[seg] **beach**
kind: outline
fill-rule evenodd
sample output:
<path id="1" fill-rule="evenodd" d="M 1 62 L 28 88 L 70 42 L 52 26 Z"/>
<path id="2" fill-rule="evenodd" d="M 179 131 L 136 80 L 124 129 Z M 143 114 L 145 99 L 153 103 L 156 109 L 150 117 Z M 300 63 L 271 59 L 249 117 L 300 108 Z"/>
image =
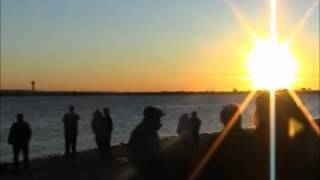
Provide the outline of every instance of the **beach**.
<path id="1" fill-rule="evenodd" d="M 110 159 L 100 155 L 96 149 L 87 150 L 78 152 L 74 159 L 66 159 L 63 154 L 58 154 L 32 159 L 30 163 L 30 169 L 25 170 L 21 168 L 18 172 L 12 172 L 13 164 L 8 162 L 8 169 L 6 172 L 2 172 L 0 176 L 2 180 L 18 180 L 22 179 L 27 180 L 44 180 L 67 179 L 88 180 L 86 179 L 95 180 L 106 179 L 119 180 L 123 180 L 127 179 L 134 174 L 134 169 L 128 161 L 127 150 L 127 144 L 120 144 L 112 147 L 112 151 L 113 157 Z M 175 151 L 172 149 L 177 140 L 177 136 L 172 136 L 170 137 L 163 137 L 161 140 L 161 146 L 165 161 L 169 162 L 172 157 L 176 157 L 179 155 L 170 153 Z M 209 142 L 212 135 L 204 134 L 201 137 L 201 142 L 203 147 L 208 145 Z M 205 152 L 204 148 L 201 152 Z"/>
<path id="2" fill-rule="evenodd" d="M 244 98 L 247 93 L 228 93 L 222 94 L 216 93 L 202 94 L 193 93 L 191 94 L 174 94 L 128 95 L 86 95 L 76 96 L 72 95 L 36 96 L 1 96 L 0 102 L 1 106 L 0 113 L 1 125 L 0 129 L 1 139 L 0 143 L 1 147 L 0 161 L 5 162 L 12 162 L 12 149 L 7 143 L 8 134 L 10 126 L 16 119 L 16 113 L 23 113 L 26 121 L 30 124 L 33 133 L 30 144 L 30 158 L 36 158 L 56 154 L 63 153 L 64 149 L 63 128 L 62 117 L 67 111 L 70 104 L 75 105 L 75 110 L 80 116 L 77 149 L 80 151 L 91 149 L 96 147 L 93 133 L 90 125 L 93 115 L 94 110 L 109 107 L 114 126 L 114 130 L 112 134 L 111 144 L 116 145 L 122 143 L 127 143 L 131 132 L 134 128 L 142 119 L 142 113 L 145 106 L 152 105 L 161 108 L 165 113 L 159 133 L 160 137 L 177 136 L 176 132 L 179 118 L 183 113 L 187 113 L 193 111 L 197 111 L 202 123 L 200 129 L 200 133 L 210 133 L 220 131 L 223 126 L 219 119 L 219 112 L 224 105 L 232 103 L 240 103 Z M 300 96 L 314 117 L 319 117 L 320 102 L 319 93 L 302 93 Z M 252 102 L 243 113 L 242 127 L 246 128 L 250 126 L 254 110 L 254 102 Z"/>

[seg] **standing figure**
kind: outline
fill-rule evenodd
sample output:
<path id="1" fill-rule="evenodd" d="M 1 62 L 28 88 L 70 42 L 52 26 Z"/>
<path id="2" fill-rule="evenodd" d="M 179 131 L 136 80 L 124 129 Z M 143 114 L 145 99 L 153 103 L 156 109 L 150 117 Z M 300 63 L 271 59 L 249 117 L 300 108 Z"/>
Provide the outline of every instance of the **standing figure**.
<path id="1" fill-rule="evenodd" d="M 72 155 L 73 157 L 76 153 L 76 145 L 78 129 L 78 122 L 80 118 L 79 115 L 74 112 L 74 107 L 72 106 L 69 107 L 69 112 L 65 114 L 63 118 L 64 128 L 65 146 L 65 157 L 68 158 L 70 153 L 70 146 L 72 149 Z"/>
<path id="2" fill-rule="evenodd" d="M 195 142 L 194 133 L 195 129 L 193 120 L 191 120 L 191 119 L 187 113 L 185 113 L 180 116 L 178 126 L 177 128 L 178 140 L 175 145 L 175 150 L 174 154 L 175 154 L 174 158 L 171 158 L 172 163 L 174 163 L 176 168 L 174 173 L 169 173 L 172 174 L 176 174 L 179 176 L 171 179 L 186 179 L 185 175 L 186 173 L 184 172 L 189 172 L 194 165 L 193 166 L 195 159 L 196 161 L 197 154 L 196 154 L 198 149 L 194 147 L 196 147 L 197 143 Z"/>
<path id="3" fill-rule="evenodd" d="M 159 137 L 157 132 L 161 126 L 161 117 L 165 115 L 160 109 L 153 107 L 149 106 L 144 109 L 144 117 L 142 121 L 133 131 L 129 140 L 128 146 L 129 160 L 134 166 L 137 170 L 137 179 L 155 179 L 160 178 L 158 172 L 161 172 L 161 163 L 160 146 L 160 142 Z"/>
<path id="4" fill-rule="evenodd" d="M 194 139 L 193 136 L 193 127 L 192 122 L 187 113 L 185 113 L 180 116 L 178 125 L 177 130 L 177 132 L 179 136 L 180 141 L 184 142 L 182 143 L 185 144 L 189 144 L 187 145 L 194 144 L 192 143 Z"/>
<path id="5" fill-rule="evenodd" d="M 240 108 L 238 104 L 229 104 L 225 106 L 224 106 L 220 112 L 220 119 L 221 123 L 225 126 L 223 127 L 226 128 L 230 122 L 234 115 L 235 117 L 236 113 L 240 111 Z M 234 124 L 233 125 L 231 130 L 233 130 L 229 132 L 232 133 L 239 133 L 239 134 L 243 133 L 244 130 L 243 129 L 241 126 L 242 120 L 242 116 L 239 112 L 239 114 Z"/>
<path id="6" fill-rule="evenodd" d="M 191 117 L 190 120 L 192 121 L 193 129 L 193 137 L 196 147 L 198 147 L 199 143 L 199 132 L 201 124 L 201 120 L 198 118 L 197 113 L 198 112 L 194 111 L 191 113 Z"/>
<path id="7" fill-rule="evenodd" d="M 107 155 L 111 156 L 111 137 L 113 129 L 113 122 L 108 108 L 104 108 L 103 110 L 104 112 L 104 117 L 106 124 L 107 137 L 106 138 L 106 151 Z"/>
<path id="8" fill-rule="evenodd" d="M 288 90 L 280 90 L 275 92 L 275 127 L 276 127 L 274 136 L 275 138 L 275 153 L 277 158 L 275 159 L 276 175 L 275 173 L 276 179 L 288 179 L 292 180 L 301 179 L 309 179 L 307 180 L 319 179 L 319 155 L 320 143 L 319 136 L 312 128 L 307 117 L 301 108 L 302 104 L 296 102 Z M 256 97 L 256 109 L 255 116 L 257 124 L 255 132 L 257 154 L 256 163 L 259 168 L 258 170 L 263 171 L 259 174 L 267 178 L 258 178 L 261 179 L 269 179 L 268 174 L 270 171 L 270 163 L 269 159 L 270 151 L 270 92 L 263 92 Z"/>
<path id="9" fill-rule="evenodd" d="M 218 179 L 224 179 L 237 180 L 240 176 L 244 179 L 249 179 L 250 176 L 253 177 L 252 172 L 251 174 L 252 169 L 249 163 L 251 158 L 250 153 L 250 135 L 241 127 L 242 121 L 242 115 L 240 111 L 240 106 L 237 104 L 229 104 L 224 106 L 220 112 L 220 121 L 224 126 L 220 134 L 232 125 L 227 135 L 224 139 L 220 146 L 215 155 L 211 160 L 211 164 L 213 169 L 211 172 L 212 175 L 218 177 Z"/>
<path id="10" fill-rule="evenodd" d="M 23 120 L 23 115 L 19 113 L 18 115 L 17 113 L 17 122 L 16 122 L 11 126 L 8 139 L 8 144 L 10 144 L 13 146 L 14 162 L 14 171 L 18 170 L 18 166 L 19 154 L 21 150 L 23 153 L 24 163 L 24 167 L 25 169 L 29 168 L 29 144 L 31 137 L 32 133 L 29 124 Z"/>
<path id="11" fill-rule="evenodd" d="M 101 154 L 105 153 L 106 149 L 107 140 L 106 142 L 107 136 L 107 132 L 106 128 L 107 124 L 102 113 L 98 110 L 97 109 L 94 113 L 93 118 L 91 124 L 92 129 L 95 135 L 95 138 L 98 149 Z"/>

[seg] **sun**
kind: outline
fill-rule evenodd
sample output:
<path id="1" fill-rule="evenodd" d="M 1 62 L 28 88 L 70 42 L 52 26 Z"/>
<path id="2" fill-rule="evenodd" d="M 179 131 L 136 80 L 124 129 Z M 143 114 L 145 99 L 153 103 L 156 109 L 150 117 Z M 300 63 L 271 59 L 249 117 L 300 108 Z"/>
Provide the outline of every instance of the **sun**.
<path id="1" fill-rule="evenodd" d="M 287 43 L 281 43 L 274 39 L 266 39 L 254 38 L 254 45 L 253 49 L 249 52 L 247 61 L 247 65 L 249 76 L 253 84 L 253 88 L 258 89 L 276 90 L 277 89 L 290 89 L 292 85 L 296 79 L 297 67 L 298 67 L 294 57 L 290 51 Z"/>
<path id="2" fill-rule="evenodd" d="M 270 34 L 269 38 L 265 39 L 259 38 L 254 38 L 254 45 L 253 49 L 249 52 L 247 61 L 247 65 L 249 76 L 253 83 L 253 88 L 258 89 L 264 89 L 273 91 L 279 89 L 291 89 L 292 85 L 295 81 L 298 67 L 294 57 L 290 51 L 289 47 L 289 43 L 282 43 L 278 41 L 277 36 L 277 26 L 276 20 L 277 4 L 277 0 L 270 0 L 270 22 L 269 26 Z"/>

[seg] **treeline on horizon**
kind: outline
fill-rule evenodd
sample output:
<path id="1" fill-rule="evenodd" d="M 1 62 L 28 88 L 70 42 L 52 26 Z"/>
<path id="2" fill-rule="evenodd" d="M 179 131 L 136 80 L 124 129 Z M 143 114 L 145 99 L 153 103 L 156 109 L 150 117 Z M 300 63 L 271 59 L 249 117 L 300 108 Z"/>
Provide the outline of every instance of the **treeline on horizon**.
<path id="1" fill-rule="evenodd" d="M 0 90 L 0 96 L 56 96 L 60 96 L 64 95 L 68 96 L 73 95 L 77 96 L 86 95 L 98 95 L 96 96 L 103 95 L 195 95 L 200 94 L 198 95 L 215 94 L 221 95 L 228 94 L 245 94 L 249 92 L 250 91 L 241 91 L 237 90 L 229 91 L 162 91 L 146 92 L 140 91 L 142 92 L 134 92 L 102 91 L 46 91 L 38 90 L 40 91 L 24 90 Z M 296 92 L 301 93 L 320 93 L 320 90 L 314 90 L 302 88 L 303 89 L 296 90 Z"/>

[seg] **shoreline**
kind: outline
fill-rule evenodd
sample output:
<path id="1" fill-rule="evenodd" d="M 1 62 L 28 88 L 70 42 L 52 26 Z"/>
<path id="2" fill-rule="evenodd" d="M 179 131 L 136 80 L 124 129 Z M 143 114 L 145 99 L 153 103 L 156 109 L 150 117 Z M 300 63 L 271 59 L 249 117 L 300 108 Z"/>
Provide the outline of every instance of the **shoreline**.
<path id="1" fill-rule="evenodd" d="M 22 156 L 19 161 L 20 168 L 17 173 L 12 172 L 13 166 L 13 162 L 7 162 L 8 171 L 4 172 L 0 172 L 1 179 L 6 180 L 17 180 L 22 179 L 26 180 L 41 179 L 49 180 L 60 179 L 75 179 L 79 180 L 86 179 L 94 179 L 125 179 L 131 175 L 132 166 L 129 163 L 127 157 L 127 144 L 119 144 L 111 146 L 112 156 L 111 160 L 99 154 L 98 150 L 95 148 L 77 152 L 75 158 L 70 158 L 66 159 L 62 153 L 59 153 L 47 155 L 30 159 L 30 169 L 26 170 L 22 169 Z M 161 148 L 163 152 L 165 160 L 172 158 L 166 151 L 168 149 L 176 142 L 178 136 L 168 136 L 164 137 L 160 137 Z M 210 134 L 200 134 L 200 143 L 207 143 L 206 141 L 216 133 Z"/>
<path id="2" fill-rule="evenodd" d="M 54 154 L 32 159 L 30 161 L 30 169 L 24 170 L 20 168 L 18 173 L 11 172 L 12 167 L 12 163 L 8 163 L 9 171 L 4 172 L 0 172 L 0 176 L 2 180 L 53 180 L 59 179 L 96 180 L 103 180 L 107 179 L 112 180 L 125 180 L 130 179 L 135 172 L 135 168 L 128 162 L 127 144 L 112 145 L 112 158 L 109 158 L 100 154 L 97 149 L 90 149 L 81 151 L 76 154 L 75 158 L 70 158 L 66 159 L 63 154 Z M 173 177 L 182 177 L 189 174 L 188 162 L 201 159 L 217 136 L 218 132 L 214 132 L 210 133 L 204 133 L 200 134 L 199 147 L 194 157 L 191 157 L 190 154 L 183 154 L 185 146 L 181 146 L 181 142 L 178 136 L 172 136 L 160 137 L 162 160 L 165 166 L 166 172 Z M 257 178 L 260 171 L 254 166 L 251 175 L 257 175 Z M 254 129 L 245 129 L 246 133 L 251 137 L 254 133 Z M 207 177 L 216 178 L 216 174 L 204 174 L 204 177 Z M 237 172 L 247 173 L 246 165 Z M 246 143 L 246 149 L 253 149 L 254 145 Z M 252 176 L 252 179 L 256 180 L 256 176 Z M 252 159 L 247 162 L 254 162 L 254 160 Z M 23 165 L 20 159 L 20 167 Z M 237 140 L 232 143 L 239 143 Z M 236 154 L 237 157 L 242 155 L 240 154 Z M 254 152 L 250 150 L 250 154 Z"/>
<path id="3" fill-rule="evenodd" d="M 103 96 L 107 95 L 116 96 L 124 96 L 122 95 L 129 96 L 135 96 L 139 95 L 143 96 L 150 95 L 219 95 L 240 94 L 246 94 L 250 92 L 251 91 L 240 91 L 236 90 L 232 91 L 162 91 L 156 92 L 158 91 L 152 92 L 118 92 L 88 91 L 40 91 L 20 90 L 0 90 L 0 97 L 3 96 L 3 97 L 8 96 Z M 297 93 L 302 94 L 320 94 L 320 90 L 296 90 Z"/>

